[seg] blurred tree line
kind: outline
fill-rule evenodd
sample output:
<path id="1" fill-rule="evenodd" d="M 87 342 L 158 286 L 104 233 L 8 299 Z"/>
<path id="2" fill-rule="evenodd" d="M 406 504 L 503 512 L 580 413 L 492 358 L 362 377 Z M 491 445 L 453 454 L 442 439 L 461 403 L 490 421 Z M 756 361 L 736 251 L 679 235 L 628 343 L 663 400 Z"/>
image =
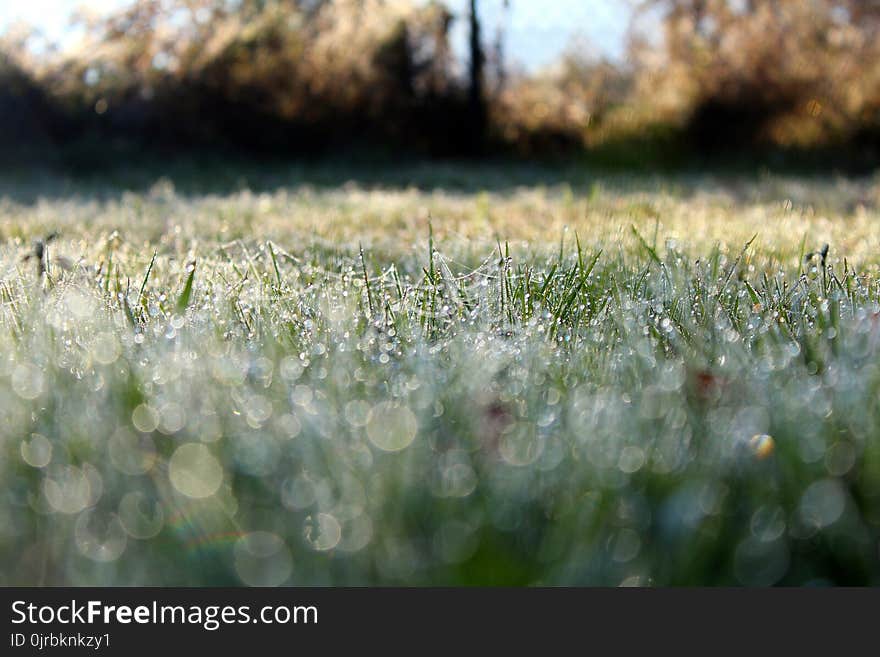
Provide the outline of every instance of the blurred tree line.
<path id="1" fill-rule="evenodd" d="M 479 148 L 483 134 L 464 131 L 472 111 L 467 88 L 453 76 L 448 36 L 452 16 L 442 4 L 362 0 L 142 0 L 108 16 L 77 18 L 85 33 L 84 43 L 77 51 L 38 57 L 28 55 L 22 37 L 5 39 L 0 75 L 17 83 L 3 87 L 0 116 L 20 115 L 23 105 L 39 105 L 28 130 L 16 135 L 53 142 L 123 138 L 181 147 L 225 143 L 257 151 L 310 152 L 341 147 L 354 142 L 400 145 L 419 150 L 461 152 Z"/>
<path id="2" fill-rule="evenodd" d="M 798 149 L 849 144 L 869 144 L 876 148 L 880 134 L 880 38 L 880 0 L 649 0 L 641 5 L 640 12 L 661 11 L 661 48 L 644 32 L 633 36 L 630 47 L 632 65 L 636 75 L 630 97 L 640 100 L 636 121 L 679 125 L 696 149 L 703 151 L 727 150 L 738 145 L 749 147 L 768 145 Z"/>
<path id="3" fill-rule="evenodd" d="M 646 145 L 662 134 L 664 147 L 703 155 L 741 150 L 855 148 L 873 155 L 880 144 L 880 0 L 644 0 L 636 4 L 625 63 L 596 59 L 572 48 L 551 68 L 530 76 L 511 70 L 503 58 L 502 39 L 489 49 L 477 0 L 469 0 L 464 16 L 454 16 L 444 3 L 407 0 L 139 0 L 109 15 L 76 17 L 85 39 L 77 50 L 33 52 L 28 32 L 7 32 L 0 42 L 0 118 L 4 153 L 43 152 L 55 146 L 101 147 L 117 142 L 179 149 L 223 145 L 255 152 L 290 154 L 332 152 L 357 146 L 439 155 L 514 153 L 541 155 L 582 150 L 598 152 L 621 144 L 640 156 L 647 156 Z M 466 66 L 454 60 L 449 33 L 454 20 L 466 21 L 469 36 Z"/>

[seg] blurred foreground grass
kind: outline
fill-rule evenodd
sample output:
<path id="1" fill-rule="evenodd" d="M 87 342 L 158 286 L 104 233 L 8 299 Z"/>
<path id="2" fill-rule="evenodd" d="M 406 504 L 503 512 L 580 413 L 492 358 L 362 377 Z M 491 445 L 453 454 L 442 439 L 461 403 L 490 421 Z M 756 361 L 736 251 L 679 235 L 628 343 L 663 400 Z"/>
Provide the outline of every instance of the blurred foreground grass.
<path id="1" fill-rule="evenodd" d="M 31 172 L 0 178 L 0 583 L 85 585 L 858 584 L 880 584 L 880 210 L 880 188 L 874 179 L 682 176 L 649 178 L 508 168 L 424 167 L 395 171 L 284 169 L 227 173 L 129 171 L 109 180 L 75 180 Z"/>

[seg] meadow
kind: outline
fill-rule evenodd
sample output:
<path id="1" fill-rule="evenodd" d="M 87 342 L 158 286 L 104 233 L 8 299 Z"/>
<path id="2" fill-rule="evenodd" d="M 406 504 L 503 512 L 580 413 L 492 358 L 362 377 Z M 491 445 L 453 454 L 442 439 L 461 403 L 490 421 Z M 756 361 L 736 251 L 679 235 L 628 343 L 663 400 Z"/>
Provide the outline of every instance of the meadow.
<path id="1" fill-rule="evenodd" d="M 0 174 L 0 585 L 880 585 L 880 183 L 877 178 L 695 172 L 663 175 L 601 174 L 580 168 L 419 164 L 398 167 L 168 165 L 77 178 L 38 169 Z"/>

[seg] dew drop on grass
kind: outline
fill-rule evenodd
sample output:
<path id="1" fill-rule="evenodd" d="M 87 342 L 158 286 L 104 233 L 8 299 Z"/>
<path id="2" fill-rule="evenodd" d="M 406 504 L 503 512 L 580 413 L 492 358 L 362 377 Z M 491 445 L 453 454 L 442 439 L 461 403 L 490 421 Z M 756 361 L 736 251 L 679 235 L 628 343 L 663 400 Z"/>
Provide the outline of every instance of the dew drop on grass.
<path id="1" fill-rule="evenodd" d="M 646 459 L 644 450 L 636 446 L 631 445 L 624 447 L 618 460 L 618 468 L 623 472 L 627 474 L 632 474 L 640 470 L 645 463 Z"/>
<path id="2" fill-rule="evenodd" d="M 159 413 L 149 405 L 141 404 L 136 407 L 132 413 L 132 424 L 137 430 L 143 433 L 151 433 L 157 429 L 160 418 Z"/>
<path id="3" fill-rule="evenodd" d="M 159 419 L 158 428 L 160 432 L 169 435 L 179 432 L 186 425 L 186 412 L 181 404 L 174 402 L 168 402 L 159 407 Z"/>
<path id="4" fill-rule="evenodd" d="M 91 498 L 91 492 L 89 479 L 81 469 L 71 465 L 61 465 L 51 468 L 43 483 L 43 493 L 50 507 L 57 512 L 67 514 L 79 513 L 89 505 Z"/>
<path id="5" fill-rule="evenodd" d="M 408 407 L 399 402 L 381 402 L 371 408 L 366 426 L 367 436 L 372 444 L 383 451 L 393 452 L 402 450 L 409 446 L 415 438 L 418 427 L 416 417 Z"/>
<path id="6" fill-rule="evenodd" d="M 328 513 L 318 513 L 313 516 L 308 516 L 304 522 L 303 531 L 304 538 L 311 547 L 317 551 L 329 551 L 336 547 L 341 540 L 342 528 L 338 520 L 332 515 Z"/>
<path id="7" fill-rule="evenodd" d="M 758 460 L 764 460 L 771 456 L 775 450 L 775 441 L 770 435 L 764 434 L 756 434 L 749 439 L 748 443 L 749 447 L 754 455 Z"/>
<path id="8" fill-rule="evenodd" d="M 196 498 L 203 498 L 211 496 L 219 489 L 223 479 L 223 469 L 219 462 L 205 445 L 198 443 L 186 443 L 175 450 L 169 461 L 169 477 L 172 484 L 177 491 L 189 497 Z"/>
<path id="9" fill-rule="evenodd" d="M 20 448 L 22 459 L 29 465 L 35 468 L 42 468 L 49 464 L 51 459 L 53 450 L 51 442 L 44 436 L 37 433 L 33 433 L 29 440 L 22 440 Z"/>
<path id="10" fill-rule="evenodd" d="M 102 332 L 96 335 L 92 343 L 92 356 L 97 363 L 108 365 L 114 363 L 121 353 L 121 347 L 115 335 L 109 332 Z"/>

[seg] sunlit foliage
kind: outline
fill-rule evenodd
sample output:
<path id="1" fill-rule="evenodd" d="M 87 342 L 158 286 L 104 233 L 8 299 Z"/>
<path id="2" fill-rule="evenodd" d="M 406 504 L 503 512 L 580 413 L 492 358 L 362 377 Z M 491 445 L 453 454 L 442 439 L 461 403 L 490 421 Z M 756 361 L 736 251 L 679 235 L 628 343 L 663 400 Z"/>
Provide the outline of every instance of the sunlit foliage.
<path id="1" fill-rule="evenodd" d="M 455 145 L 455 121 L 465 110 L 464 89 L 452 76 L 447 38 L 451 15 L 438 3 L 343 0 L 336 2 L 229 2 L 225 0 L 140 0 L 104 16 L 79 15 L 79 24 L 86 32 L 77 49 L 31 55 L 9 42 L 2 52 L 23 52 L 18 60 L 60 109 L 49 126 L 62 144 L 70 134 L 155 142 L 179 147 L 237 145 L 247 148 L 301 153 L 352 142 L 402 144 L 427 150 Z"/>
<path id="2" fill-rule="evenodd" d="M 662 36 L 658 37 L 653 21 L 645 21 L 632 44 L 631 54 L 637 75 L 635 97 L 643 99 L 637 110 L 648 120 L 686 124 L 696 145 L 703 150 L 770 144 L 786 147 L 805 147 L 851 141 L 860 130 L 877 130 L 880 72 L 877 66 L 880 11 L 875 3 L 845 0 L 655 0 L 643 3 L 648 15 L 659 16 Z"/>

